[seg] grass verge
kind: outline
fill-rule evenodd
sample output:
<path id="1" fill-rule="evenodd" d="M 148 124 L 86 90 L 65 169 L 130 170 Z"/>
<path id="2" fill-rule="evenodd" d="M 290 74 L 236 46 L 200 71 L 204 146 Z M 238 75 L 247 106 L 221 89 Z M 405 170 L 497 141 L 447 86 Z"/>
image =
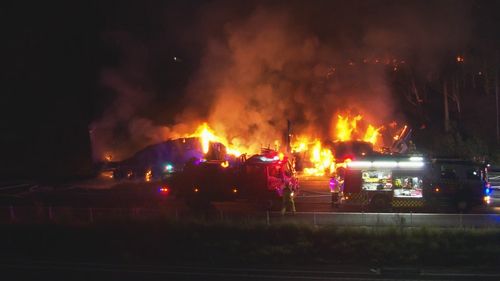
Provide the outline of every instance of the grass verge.
<path id="1" fill-rule="evenodd" d="M 153 222 L 123 222 L 75 226 L 51 225 L 22 225 L 16 224 L 0 226 L 0 249 L 2 256 L 12 258 L 53 259 L 63 259 L 107 262 L 111 261 L 134 262 L 164 262 L 174 264 L 191 263 L 235 265 L 262 264 L 295 264 L 310 265 L 317 264 L 407 266 L 497 266 L 500 259 L 500 229 L 446 229 L 424 228 L 412 229 L 390 228 L 341 228 L 333 226 L 314 227 L 310 225 L 290 222 L 270 225 L 248 221 L 238 222 L 210 222 L 193 220 L 183 222 L 175 221 Z"/>

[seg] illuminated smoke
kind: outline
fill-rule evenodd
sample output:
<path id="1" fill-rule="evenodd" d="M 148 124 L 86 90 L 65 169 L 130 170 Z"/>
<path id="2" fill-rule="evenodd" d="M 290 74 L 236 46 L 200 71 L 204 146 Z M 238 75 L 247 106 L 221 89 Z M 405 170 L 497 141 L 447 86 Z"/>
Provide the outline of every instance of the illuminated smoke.
<path id="1" fill-rule="evenodd" d="M 180 38 L 185 47 L 194 41 L 205 48 L 200 64 L 184 94 L 185 108 L 175 108 L 178 113 L 174 121 L 153 120 L 143 113 L 154 100 L 154 94 L 147 90 L 151 82 L 148 78 L 147 65 L 157 60 L 148 56 L 144 46 L 128 38 L 120 47 L 125 50 L 124 61 L 117 69 L 103 71 L 102 83 L 116 93 L 116 99 L 98 120 L 91 126 L 94 130 L 93 144 L 96 160 L 109 150 L 118 155 L 115 159 L 123 158 L 149 144 L 192 133 L 201 122 L 207 122 L 213 130 L 234 145 L 256 152 L 262 147 L 274 146 L 276 140 L 282 140 L 287 120 L 291 120 L 294 133 L 321 139 L 332 138 L 332 125 L 339 113 L 361 114 L 364 121 L 378 126 L 404 118 L 404 111 L 395 104 L 387 69 L 400 69 L 386 63 L 393 60 L 411 62 L 416 76 L 424 79 L 440 66 L 443 54 L 452 49 L 458 49 L 465 44 L 467 36 L 467 3 L 452 1 L 441 1 L 432 5 L 409 0 L 405 5 L 399 5 L 399 1 L 355 1 L 348 5 L 346 1 L 320 1 L 307 4 L 303 1 L 265 1 L 254 4 L 236 4 L 232 1 L 214 1 L 194 12 L 200 21 L 187 28 Z M 143 43 L 151 47 L 158 47 L 153 43 Z"/>

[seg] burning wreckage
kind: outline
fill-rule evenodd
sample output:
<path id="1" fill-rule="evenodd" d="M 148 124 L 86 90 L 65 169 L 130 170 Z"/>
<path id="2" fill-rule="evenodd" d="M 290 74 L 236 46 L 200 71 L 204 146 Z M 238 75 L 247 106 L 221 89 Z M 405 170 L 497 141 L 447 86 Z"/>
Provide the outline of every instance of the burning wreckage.
<path id="1" fill-rule="evenodd" d="M 330 177 L 330 188 L 333 206 L 348 205 L 367 206 L 375 210 L 385 210 L 398 207 L 419 208 L 423 206 L 439 205 L 443 202 L 451 203 L 461 210 L 487 201 L 488 189 L 486 169 L 465 161 L 434 159 L 427 159 L 417 152 L 414 145 L 410 139 L 412 131 L 406 126 L 394 129 L 396 133 L 389 147 L 380 146 L 377 142 L 381 135 L 382 126 L 377 128 L 369 124 L 364 133 L 359 130 L 357 122 L 363 117 L 359 116 L 351 118 L 339 115 L 335 127 L 337 138 L 333 141 L 323 141 L 302 136 L 293 136 L 288 129 L 286 148 L 280 150 L 267 148 L 258 153 L 249 156 L 230 146 L 226 140 L 217 136 L 206 124 L 201 125 L 196 132 L 188 137 L 167 141 L 147 147 L 128 159 L 118 163 L 112 163 L 113 179 L 136 179 L 162 184 L 158 191 L 164 195 L 174 195 L 196 205 L 217 201 L 240 199 L 248 199 L 269 206 L 281 197 L 285 184 L 290 184 L 296 195 L 299 190 L 298 175 Z"/>
<path id="2" fill-rule="evenodd" d="M 298 181 L 291 157 L 272 149 L 262 149 L 261 154 L 255 154 L 249 157 L 223 144 L 219 140 L 205 123 L 192 137 L 176 139 L 149 146 L 124 161 L 106 164 L 111 177 L 117 180 L 125 179 L 160 183 L 159 192 L 164 195 L 174 195 L 187 201 L 192 204 L 201 205 L 213 201 L 222 201 L 243 198 L 266 204 L 267 206 L 280 197 L 285 184 L 290 184 L 294 191 L 298 192 Z"/>

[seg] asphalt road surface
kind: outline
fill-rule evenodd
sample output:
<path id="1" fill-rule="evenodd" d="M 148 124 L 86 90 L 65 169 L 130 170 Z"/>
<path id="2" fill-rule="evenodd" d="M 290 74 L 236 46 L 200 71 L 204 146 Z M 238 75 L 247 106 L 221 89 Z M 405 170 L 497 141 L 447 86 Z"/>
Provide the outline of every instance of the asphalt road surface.
<path id="1" fill-rule="evenodd" d="M 421 268 L 373 268 L 328 266 L 328 265 L 304 268 L 296 267 L 235 267 L 195 265 L 158 265 L 86 263 L 82 262 L 8 260 L 0 262 L 0 268 L 3 276 L 12 280 L 216 280 L 220 281 L 229 280 L 343 280 L 459 280 L 500 280 L 499 272 L 486 272 L 475 269 L 464 269 L 442 268 L 433 269 Z"/>

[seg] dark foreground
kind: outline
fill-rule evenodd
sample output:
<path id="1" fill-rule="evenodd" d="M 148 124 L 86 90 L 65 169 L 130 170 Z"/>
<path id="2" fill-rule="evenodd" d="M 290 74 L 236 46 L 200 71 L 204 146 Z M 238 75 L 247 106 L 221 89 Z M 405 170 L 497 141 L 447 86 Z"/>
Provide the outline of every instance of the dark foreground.
<path id="1" fill-rule="evenodd" d="M 0 263 L 0 268 L 4 277 L 11 277 L 16 280 L 223 280 L 348 280 L 498 280 L 500 274 L 480 268 L 431 268 L 397 267 L 372 268 L 366 267 L 331 266 L 290 266 L 228 267 L 182 265 L 184 266 L 151 264 L 113 264 L 52 261 L 10 261 Z"/>
<path id="2" fill-rule="evenodd" d="M 265 279 L 335 279 L 343 280 L 344 275 L 338 275 L 343 267 L 355 267 L 348 280 L 368 280 L 390 275 L 400 277 L 410 275 L 414 277 L 436 279 L 423 275 L 426 268 L 441 268 L 445 275 L 458 269 L 469 268 L 460 278 L 474 275 L 475 279 L 495 276 L 495 281 L 500 275 L 495 275 L 500 259 L 500 229 L 358 228 L 342 228 L 330 226 L 315 227 L 307 224 L 287 223 L 268 225 L 261 223 L 249 222 L 163 221 L 159 222 L 121 222 L 86 225 L 28 225 L 16 224 L 0 226 L 0 247 L 2 272 L 29 279 L 46 275 L 73 276 L 75 280 L 101 279 L 106 280 L 118 278 L 128 280 L 134 276 L 147 276 L 135 280 L 163 278 L 204 280 Z M 284 267 L 284 272 L 275 270 Z"/>

